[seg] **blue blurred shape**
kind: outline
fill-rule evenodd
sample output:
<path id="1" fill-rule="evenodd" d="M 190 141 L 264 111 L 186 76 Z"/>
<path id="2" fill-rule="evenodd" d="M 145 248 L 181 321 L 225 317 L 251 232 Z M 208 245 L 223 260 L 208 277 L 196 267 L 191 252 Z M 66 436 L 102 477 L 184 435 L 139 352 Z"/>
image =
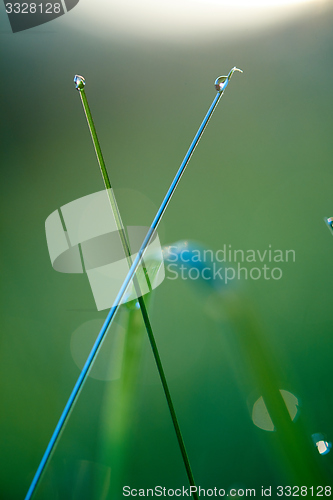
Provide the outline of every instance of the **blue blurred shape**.
<path id="1" fill-rule="evenodd" d="M 234 281 L 233 279 L 225 280 L 225 274 L 228 269 L 233 270 L 228 264 L 228 262 L 220 261 L 216 260 L 216 252 L 206 248 L 200 243 L 194 241 L 182 240 L 170 245 L 163 247 L 163 258 L 168 270 L 175 273 L 181 270 L 181 277 L 186 280 L 196 281 L 201 284 L 204 284 L 215 291 L 219 291 L 226 286 L 225 281 Z M 185 269 L 187 273 L 185 277 Z"/>

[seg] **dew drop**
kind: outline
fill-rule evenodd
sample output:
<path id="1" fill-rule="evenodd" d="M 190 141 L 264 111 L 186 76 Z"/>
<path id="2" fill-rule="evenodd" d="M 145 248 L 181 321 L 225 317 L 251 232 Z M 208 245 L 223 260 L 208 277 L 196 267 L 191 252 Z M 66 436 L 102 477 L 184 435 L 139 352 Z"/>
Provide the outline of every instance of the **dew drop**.
<path id="1" fill-rule="evenodd" d="M 235 67 L 232 68 L 227 76 L 220 76 L 216 79 L 214 84 L 217 91 L 221 93 L 223 92 L 228 84 L 229 81 L 235 71 L 242 73 L 243 73 L 243 71 L 235 66 Z"/>
<path id="2" fill-rule="evenodd" d="M 215 85 L 216 90 L 220 92 L 224 91 L 228 83 L 228 77 L 226 76 L 219 76 L 215 81 L 214 85 Z"/>
<path id="3" fill-rule="evenodd" d="M 83 77 L 79 75 L 75 75 L 74 80 L 75 85 L 77 90 L 79 91 L 83 89 L 85 85 L 85 81 L 84 77 Z"/>

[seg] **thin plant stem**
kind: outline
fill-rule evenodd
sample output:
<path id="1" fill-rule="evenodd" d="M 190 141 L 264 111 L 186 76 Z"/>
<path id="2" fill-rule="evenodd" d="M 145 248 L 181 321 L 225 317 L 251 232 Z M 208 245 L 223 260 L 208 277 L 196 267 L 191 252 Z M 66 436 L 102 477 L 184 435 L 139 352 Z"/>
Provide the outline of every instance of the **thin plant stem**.
<path id="1" fill-rule="evenodd" d="M 142 293 L 140 289 L 140 283 L 134 274 L 133 281 L 144 322 L 156 364 L 167 402 L 185 467 L 190 485 L 195 488 L 195 483 L 184 441 L 181 432 L 168 385 L 156 342 L 151 323 Z M 108 191 L 111 207 L 115 217 L 117 228 L 119 232 L 125 254 L 129 264 L 131 266 L 132 262 L 130 249 L 115 196 L 113 192 L 111 182 L 106 167 L 92 116 L 85 92 L 84 86 L 79 85 L 78 88 L 84 110 L 87 120 L 93 143 L 105 186 Z M 149 290 L 152 290 L 147 270 L 145 274 L 148 284 Z M 193 493 L 193 499 L 198 499 L 196 493 Z"/>
<path id="2" fill-rule="evenodd" d="M 236 68 L 233 68 L 225 79 L 221 83 L 216 80 L 217 93 L 194 138 L 172 182 L 156 214 L 140 248 L 111 308 L 94 344 L 62 413 L 45 451 L 28 491 L 25 500 L 30 500 L 38 484 L 42 474 L 55 447 L 80 393 L 95 360 L 105 338 L 107 332 L 114 319 L 123 298 L 132 280 L 142 261 L 145 252 L 151 241 L 186 168 L 195 149 L 216 107 L 224 92 L 229 80 Z"/>

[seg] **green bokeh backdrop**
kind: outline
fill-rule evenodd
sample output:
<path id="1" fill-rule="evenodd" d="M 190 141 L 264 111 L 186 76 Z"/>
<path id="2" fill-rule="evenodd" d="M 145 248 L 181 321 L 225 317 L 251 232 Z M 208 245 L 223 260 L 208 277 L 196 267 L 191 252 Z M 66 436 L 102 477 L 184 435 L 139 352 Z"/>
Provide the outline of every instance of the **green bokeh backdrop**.
<path id="1" fill-rule="evenodd" d="M 104 188 L 73 79 L 75 72 L 85 76 L 87 94 L 106 161 L 126 224 L 149 225 L 215 93 L 212 82 L 236 64 L 245 74 L 234 76 L 163 219 L 159 235 L 163 246 L 183 239 L 195 240 L 214 250 L 230 244 L 239 249 L 295 249 L 297 262 L 282 264 L 283 277 L 280 281 L 250 280 L 239 285 L 246 300 L 250 300 L 268 345 L 281 372 L 281 388 L 297 395 L 308 434 L 319 432 L 333 440 L 332 413 L 332 321 L 330 310 L 333 291 L 333 240 L 322 219 L 333 215 L 332 184 L 333 179 L 332 102 L 333 10 L 328 7 L 319 14 L 255 33 L 182 43 L 99 36 L 71 29 L 62 17 L 48 25 L 13 35 L 1 4 L 2 93 L 1 120 L 2 269 L 0 375 L 1 407 L 0 497 L 6 500 L 22 499 L 79 373 L 70 353 L 71 333 L 86 321 L 106 317 L 107 311 L 97 312 L 87 278 L 83 275 L 59 274 L 52 269 L 46 245 L 44 223 L 49 214 L 66 203 Z M 187 282 L 166 280 L 154 293 L 151 318 L 197 483 L 204 487 L 256 487 L 287 482 L 271 451 L 272 436 L 253 425 L 247 405 L 261 395 L 237 375 L 237 353 L 226 347 L 223 330 L 207 312 L 208 295 Z M 167 408 L 146 337 L 128 439 L 128 453 L 121 483 L 134 487 L 179 486 L 188 484 Z M 98 462 L 99 419 L 104 392 L 115 390 L 116 383 L 89 379 L 73 412 L 36 497 L 40 499 L 95 499 L 89 480 L 83 491 L 77 464 Z M 330 454 L 320 457 L 326 469 L 333 470 Z M 140 205 L 130 190 L 138 191 L 148 202 Z"/>

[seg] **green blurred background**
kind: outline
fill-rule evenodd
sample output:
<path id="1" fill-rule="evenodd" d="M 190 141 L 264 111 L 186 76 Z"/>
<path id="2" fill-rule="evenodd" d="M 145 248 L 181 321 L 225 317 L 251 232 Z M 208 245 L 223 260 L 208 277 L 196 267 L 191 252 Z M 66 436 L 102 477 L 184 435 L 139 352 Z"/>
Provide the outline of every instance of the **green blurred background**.
<path id="1" fill-rule="evenodd" d="M 50 23 L 12 35 L 4 6 L 0 4 L 2 68 L 1 144 L 2 259 L 0 377 L 1 404 L 0 499 L 22 499 L 79 373 L 70 351 L 71 334 L 87 321 L 105 319 L 107 311 L 97 312 L 86 275 L 56 273 L 51 265 L 46 244 L 44 222 L 48 215 L 62 205 L 103 188 L 84 115 L 72 80 L 75 72 L 86 77 L 86 91 L 106 161 L 126 225 L 149 225 L 214 95 L 213 80 L 236 65 L 245 71 L 233 78 L 164 217 L 159 233 L 163 246 L 183 239 L 196 241 L 215 251 L 229 244 L 236 249 L 295 249 L 297 262 L 280 264 L 284 274 L 280 281 L 251 280 L 236 284 L 243 300 L 250 301 L 265 342 L 277 365 L 280 388 L 293 393 L 301 403 L 299 411 L 307 435 L 320 432 L 329 440 L 333 440 L 332 351 L 333 240 L 322 218 L 333 216 L 332 183 L 333 179 L 332 154 L 333 5 L 322 1 L 305 11 L 274 24 L 202 33 L 196 38 L 194 32 L 180 38 L 127 32 L 101 28 L 80 17 L 81 2 L 70 13 Z M 274 454 L 274 435 L 253 425 L 249 408 L 260 395 L 256 386 L 247 383 L 237 351 L 226 342 L 227 321 L 217 324 L 209 306 L 209 291 L 199 290 L 195 283 L 167 279 L 154 291 L 150 309 L 152 322 L 197 484 L 206 488 L 257 487 L 288 483 L 288 474 Z M 188 483 L 148 341 L 145 336 L 128 432 L 126 458 L 119 484 L 136 488 L 160 485 L 175 488 Z M 90 470 L 112 475 L 112 464 L 100 461 L 101 415 L 105 394 L 116 394 L 118 381 L 88 379 L 35 498 L 41 499 L 97 499 Z M 331 453 L 317 458 L 325 470 L 332 471 Z M 136 13 L 128 12 L 134 24 Z M 120 493 L 106 498 L 123 498 Z M 112 428 L 112 412 L 108 417 Z"/>

